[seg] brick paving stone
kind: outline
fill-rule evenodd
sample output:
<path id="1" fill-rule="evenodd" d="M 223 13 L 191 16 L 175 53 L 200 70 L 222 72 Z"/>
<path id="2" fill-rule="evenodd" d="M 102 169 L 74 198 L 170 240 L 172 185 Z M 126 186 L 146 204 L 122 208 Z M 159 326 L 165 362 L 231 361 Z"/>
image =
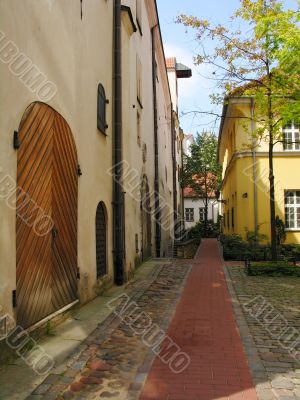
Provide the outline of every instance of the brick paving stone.
<path id="1" fill-rule="evenodd" d="M 171 362 L 167 363 L 160 360 L 164 353 L 155 359 L 139 399 L 144 400 L 154 399 L 175 400 L 217 399 L 222 398 L 229 400 L 256 400 L 257 398 L 244 351 L 237 329 L 231 302 L 227 287 L 220 256 L 217 241 L 213 239 L 205 239 L 202 244 L 185 287 L 173 318 L 167 333 L 180 348 L 184 352 L 190 357 L 190 362 L 186 369 L 179 373 L 174 373 L 170 368 Z"/>

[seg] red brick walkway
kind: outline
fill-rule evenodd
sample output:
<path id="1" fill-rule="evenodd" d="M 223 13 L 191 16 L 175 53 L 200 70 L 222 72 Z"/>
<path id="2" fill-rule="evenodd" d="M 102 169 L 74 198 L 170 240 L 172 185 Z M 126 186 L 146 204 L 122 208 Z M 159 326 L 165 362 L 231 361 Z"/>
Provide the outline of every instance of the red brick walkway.
<path id="1" fill-rule="evenodd" d="M 216 239 L 208 239 L 203 241 L 179 303 L 174 317 L 168 330 L 168 335 L 191 357 L 191 362 L 187 369 L 179 374 L 174 374 L 169 367 L 156 358 L 153 364 L 139 400 L 200 400 L 219 399 L 242 400 L 257 400 L 256 394 L 240 338 L 237 330 L 230 298 L 227 288 Z"/>

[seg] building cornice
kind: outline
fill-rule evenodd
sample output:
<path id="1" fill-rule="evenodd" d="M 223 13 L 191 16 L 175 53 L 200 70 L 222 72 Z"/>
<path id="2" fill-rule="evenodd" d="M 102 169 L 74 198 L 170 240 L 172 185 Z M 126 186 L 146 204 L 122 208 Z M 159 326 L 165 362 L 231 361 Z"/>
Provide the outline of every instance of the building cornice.
<path id="1" fill-rule="evenodd" d="M 227 166 L 222 183 L 222 188 L 232 167 L 237 159 L 242 158 L 246 158 L 253 157 L 253 152 L 249 150 L 250 151 L 238 151 L 233 154 Z M 283 151 L 274 151 L 273 153 L 273 157 L 276 158 L 300 158 L 300 150 L 285 150 Z M 257 151 L 255 152 L 256 158 L 268 158 L 270 154 L 266 151 Z"/>

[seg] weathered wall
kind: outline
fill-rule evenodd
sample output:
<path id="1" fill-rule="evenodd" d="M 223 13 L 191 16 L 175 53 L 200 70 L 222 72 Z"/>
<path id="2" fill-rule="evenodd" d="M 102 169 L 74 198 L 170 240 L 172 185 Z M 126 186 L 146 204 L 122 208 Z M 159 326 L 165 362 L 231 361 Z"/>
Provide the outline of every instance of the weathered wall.
<path id="1" fill-rule="evenodd" d="M 80 301 L 85 302 L 92 299 L 101 291 L 103 280 L 96 281 L 95 215 L 98 202 L 103 201 L 106 205 L 108 221 L 108 274 L 103 281 L 113 282 L 112 215 L 112 178 L 108 170 L 112 167 L 113 129 L 113 2 L 93 0 L 81 3 L 68 0 L 23 0 L 5 0 L 0 3 L 0 59 L 4 60 L 0 65 L 0 101 L 3 106 L 0 111 L 0 183 L 6 174 L 16 181 L 17 169 L 17 154 L 12 145 L 13 131 L 17 130 L 24 111 L 34 101 L 46 102 L 63 116 L 71 128 L 76 144 L 79 162 L 83 175 L 79 177 L 78 210 L 78 264 L 81 276 L 79 283 Z M 142 241 L 141 235 L 142 225 L 140 203 L 140 192 L 142 177 L 147 176 L 150 192 L 154 193 L 154 139 L 151 34 L 151 27 L 156 24 L 154 2 L 142 2 L 141 35 L 139 31 L 131 35 L 122 11 L 122 29 L 123 115 L 123 160 L 137 175 L 134 181 L 134 190 L 125 190 L 125 213 L 126 275 L 130 275 L 135 266 L 141 261 Z M 160 191 L 165 204 L 173 211 L 171 140 L 171 103 L 168 83 L 159 35 L 156 35 L 158 74 L 157 80 Z M 7 206 L 5 189 L 1 187 L 0 210 L 0 304 L 6 312 L 12 313 L 12 292 L 16 287 L 16 263 L 15 210 Z M 53 97 L 47 97 L 47 87 L 39 91 L 32 86 L 31 90 L 22 83 L 19 76 L 11 72 L 12 60 L 23 52 L 51 84 L 57 91 Z M 106 109 L 107 130 L 105 135 L 97 130 L 97 87 L 100 82 L 104 86 L 109 103 Z M 138 55 L 142 66 L 142 94 L 141 105 L 137 102 L 136 71 L 136 59 Z M 169 228 L 162 230 L 162 255 L 166 255 L 171 238 Z M 127 0 L 126 4 L 130 7 L 135 21 L 135 0 Z M 152 255 L 154 252 L 154 223 L 152 219 Z M 140 136 L 138 139 L 137 116 L 138 111 L 140 115 Z M 163 211 L 163 223 L 169 219 L 169 211 Z M 125 174 L 124 189 L 131 179 Z M 136 248 L 136 233 L 138 237 L 138 248 Z M 152 213 L 155 208 L 152 201 Z"/>
<path id="2" fill-rule="evenodd" d="M 17 154 L 12 145 L 13 130 L 17 130 L 24 111 L 31 102 L 45 99 L 39 97 L 37 91 L 30 90 L 21 82 L 19 77 L 10 72 L 11 64 L 9 58 L 23 52 L 57 88 L 57 93 L 53 98 L 44 100 L 66 119 L 73 133 L 78 153 L 78 158 L 83 174 L 79 179 L 78 236 L 78 263 L 81 273 L 81 279 L 79 285 L 81 300 L 86 301 L 95 296 L 96 272 L 95 229 L 95 215 L 98 202 L 102 200 L 107 207 L 108 221 L 112 219 L 111 211 L 112 189 L 111 177 L 105 172 L 111 165 L 112 153 L 112 22 L 113 15 L 112 3 L 93 0 L 84 3 L 81 17 L 80 3 L 66 0 L 30 1 L 9 0 L 0 2 L 0 29 L 5 35 L 0 44 L 1 49 L 10 39 L 18 49 L 7 56 L 5 48 L 0 51 L 0 57 L 7 59 L 6 63 L 0 63 L 0 101 L 3 106 L 0 111 L 0 131 L 1 138 L 0 161 L 2 176 L 7 174 L 15 180 L 17 172 Z M 1 233 L 0 231 L 1 277 L 0 304 L 11 313 L 11 293 L 16 284 L 16 271 L 15 210 L 8 208 L 3 198 L 0 205 Z M 103 85 L 110 103 L 107 107 L 107 137 L 97 130 L 97 87 L 100 81 Z M 109 239 L 108 250 L 108 260 L 109 276 L 112 277 L 112 247 Z M 108 237 L 112 237 L 111 223 L 109 222 Z"/>

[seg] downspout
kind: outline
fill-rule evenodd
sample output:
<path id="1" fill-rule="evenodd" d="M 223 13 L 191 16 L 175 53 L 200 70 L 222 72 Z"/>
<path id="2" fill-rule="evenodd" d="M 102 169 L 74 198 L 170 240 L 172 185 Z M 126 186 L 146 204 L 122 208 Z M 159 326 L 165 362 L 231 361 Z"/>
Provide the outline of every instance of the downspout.
<path id="1" fill-rule="evenodd" d="M 181 145 L 180 143 L 181 163 L 181 168 L 180 181 L 181 199 L 181 223 L 180 238 L 181 238 L 185 230 L 185 215 L 184 196 L 184 188 L 182 184 L 182 176 L 184 168 L 183 153 L 183 142 L 184 138 L 180 141 Z"/>
<path id="2" fill-rule="evenodd" d="M 254 204 L 254 228 L 255 236 L 257 239 L 258 231 L 258 217 L 257 196 L 257 181 L 256 160 L 255 142 L 254 135 L 254 100 L 252 96 L 251 98 L 251 128 L 252 142 L 253 150 L 252 148 L 253 169 L 253 174 Z"/>
<path id="3" fill-rule="evenodd" d="M 121 286 L 124 282 L 124 228 L 124 195 L 122 185 L 122 179 L 123 175 L 122 170 L 122 88 L 121 65 L 121 0 L 114 0 L 114 75 L 113 79 L 114 95 L 114 135 L 113 154 L 114 158 L 113 181 L 113 186 L 114 190 L 113 195 L 113 223 L 114 245 L 114 261 L 115 283 Z"/>
<path id="4" fill-rule="evenodd" d="M 159 169 L 158 146 L 158 121 L 157 102 L 156 79 L 156 70 L 155 47 L 155 30 L 158 26 L 158 24 L 151 29 L 152 45 L 152 72 L 153 94 L 153 101 L 154 123 L 154 152 L 155 156 L 154 159 L 155 165 L 154 163 L 155 174 L 154 187 L 155 191 L 154 195 L 155 207 L 155 245 L 156 257 L 160 258 L 161 246 L 161 241 L 160 210 L 159 183 Z"/>
<path id="5" fill-rule="evenodd" d="M 176 179 L 177 175 L 176 160 L 176 138 L 175 125 L 175 121 L 173 109 L 173 105 L 171 102 L 171 130 L 172 150 L 173 172 L 173 197 L 174 219 L 174 237 L 175 241 L 178 235 L 178 229 L 177 225 L 178 221 L 177 214 L 177 183 Z"/>

